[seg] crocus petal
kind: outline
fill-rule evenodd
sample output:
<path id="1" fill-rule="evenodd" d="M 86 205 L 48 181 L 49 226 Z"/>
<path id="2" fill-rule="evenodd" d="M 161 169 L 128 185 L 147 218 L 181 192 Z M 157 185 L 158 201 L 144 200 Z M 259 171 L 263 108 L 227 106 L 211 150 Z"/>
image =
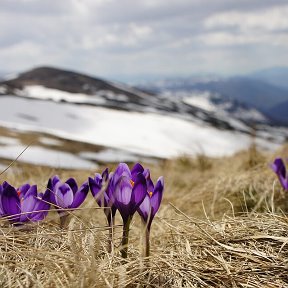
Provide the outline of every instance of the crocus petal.
<path id="1" fill-rule="evenodd" d="M 25 196 L 25 195 L 30 188 L 31 187 L 28 183 L 26 184 L 25 184 L 21 186 L 17 189 L 18 195 L 20 199 Z"/>
<path id="2" fill-rule="evenodd" d="M 73 192 L 69 185 L 66 183 L 63 184 L 59 183 L 61 185 L 56 185 L 55 190 L 55 197 L 56 203 L 55 203 L 58 207 L 64 208 L 68 208 L 73 202 Z"/>
<path id="3" fill-rule="evenodd" d="M 40 212 L 37 212 L 33 213 L 30 219 L 28 219 L 32 222 L 38 222 L 44 220 L 48 213 L 48 210 L 49 209 L 38 209 L 36 210 Z M 40 211 L 42 210 L 47 210 L 47 211 Z M 40 201 L 39 199 L 38 201 Z"/>
<path id="4" fill-rule="evenodd" d="M 130 203 L 132 190 L 132 186 L 130 182 L 130 178 L 123 176 L 118 180 L 118 181 L 113 192 L 111 201 L 114 205 L 119 211 L 124 222 L 127 221 L 128 217 L 131 215 L 129 207 Z M 113 209 L 112 211 L 112 216 L 113 214 Z"/>
<path id="5" fill-rule="evenodd" d="M 272 163 L 271 166 L 272 170 L 276 173 L 283 188 L 283 189 L 288 190 L 288 178 L 286 174 L 286 169 L 283 160 L 280 158 L 276 158 L 274 161 L 273 165 Z"/>
<path id="6" fill-rule="evenodd" d="M 278 175 L 283 177 L 284 179 L 286 176 L 286 170 L 283 160 L 280 158 L 276 158 L 272 164 L 271 165 L 272 170 Z"/>
<path id="7" fill-rule="evenodd" d="M 120 163 L 117 167 L 115 171 L 111 180 L 112 180 L 114 185 L 118 182 L 119 178 L 123 176 L 126 177 L 130 178 L 131 180 L 131 173 L 129 168 L 127 164 L 125 163 Z"/>
<path id="8" fill-rule="evenodd" d="M 56 185 L 56 184 L 60 182 L 60 179 L 58 175 L 57 175 L 53 176 L 53 177 L 49 179 L 47 186 L 47 188 L 46 192 L 49 192 L 50 198 L 49 202 L 55 204 L 56 204 L 55 193 L 54 189 Z"/>
<path id="9" fill-rule="evenodd" d="M 148 169 L 144 169 L 143 174 L 146 180 L 147 186 L 147 191 L 149 192 L 153 192 L 154 190 L 154 185 L 151 179 L 150 174 L 150 170 Z"/>
<path id="10" fill-rule="evenodd" d="M 102 191 L 102 176 L 96 172 L 95 177 L 93 180 L 90 176 L 88 179 L 90 189 L 93 196 L 96 200 L 99 206 L 102 207 L 106 207 L 108 206 L 109 198 L 107 194 L 103 189 Z"/>
<path id="11" fill-rule="evenodd" d="M 60 179 L 58 175 L 56 175 L 52 177 L 51 180 L 51 187 L 48 187 L 52 189 L 53 189 L 58 182 L 60 182 Z"/>
<path id="12" fill-rule="evenodd" d="M 115 190 L 115 195 L 114 193 L 115 199 L 116 201 L 121 203 L 125 205 L 127 205 L 130 203 L 132 191 L 132 186 L 130 182 L 130 178 L 123 176 L 122 176 L 116 185 Z"/>
<path id="13" fill-rule="evenodd" d="M 75 179 L 74 178 L 70 178 L 64 183 L 67 183 L 70 187 L 72 190 L 74 195 L 78 190 L 78 186 Z"/>
<path id="14" fill-rule="evenodd" d="M 149 214 L 151 218 L 151 210 L 150 197 L 147 193 L 143 201 L 137 210 L 140 215 L 145 222 L 149 221 L 148 220 Z"/>
<path id="15" fill-rule="evenodd" d="M 135 178 L 136 178 L 137 174 L 142 173 L 144 172 L 144 168 L 143 167 L 140 163 L 136 163 L 133 167 L 131 171 L 132 178 L 133 182 Z"/>
<path id="16" fill-rule="evenodd" d="M 94 179 L 90 177 L 89 176 L 88 181 L 90 188 L 91 192 L 93 196 L 93 197 L 97 197 L 95 196 L 101 191 L 102 185 L 102 176 L 98 173 L 96 173 Z"/>
<path id="17" fill-rule="evenodd" d="M 2 194 L 2 201 L 3 211 L 5 215 L 9 216 L 13 215 L 17 215 L 17 216 L 8 219 L 15 221 L 19 221 L 21 209 L 20 211 L 20 201 L 17 193 L 14 187 L 13 187 L 6 182 L 5 186 L 3 182 L 3 189 L 4 187 Z"/>
<path id="18" fill-rule="evenodd" d="M 73 202 L 72 203 L 69 207 L 70 208 L 76 208 L 80 206 L 82 204 L 86 197 L 89 191 L 89 187 L 88 182 L 84 182 L 86 183 L 83 183 L 77 192 L 75 193 Z"/>
<path id="19" fill-rule="evenodd" d="M 3 188 L 1 184 L 0 187 L 0 217 L 4 216 L 5 214 L 3 208 L 2 202 L 2 198 Z"/>
<path id="20" fill-rule="evenodd" d="M 37 200 L 34 210 L 35 208 L 35 213 L 32 214 L 31 217 L 30 221 L 32 221 L 34 222 L 43 220 L 47 215 L 49 211 L 50 207 L 49 199 L 50 195 L 45 192 L 43 196 L 43 193 L 39 193 L 37 196 Z M 37 212 L 38 211 L 40 212 Z"/>
<path id="21" fill-rule="evenodd" d="M 109 174 L 108 168 L 106 168 L 102 173 L 102 175 L 101 175 L 104 182 L 106 182 L 108 180 Z"/>
<path id="22" fill-rule="evenodd" d="M 33 214 L 29 213 L 35 211 L 35 207 L 37 203 L 37 187 L 36 185 L 32 185 L 26 193 L 22 201 L 21 206 L 21 211 L 20 222 L 24 222 L 29 221 L 32 215 Z"/>
<path id="23" fill-rule="evenodd" d="M 3 189 L 4 189 L 10 185 L 8 182 L 4 181 L 2 185 Z"/>
<path id="24" fill-rule="evenodd" d="M 162 175 L 157 181 L 156 185 L 155 186 L 154 191 L 150 200 L 151 205 L 152 209 L 152 216 L 154 217 L 157 212 L 159 209 L 162 199 L 164 187 L 164 179 Z"/>
<path id="25" fill-rule="evenodd" d="M 147 186 L 145 177 L 141 174 L 139 172 L 135 178 L 134 186 L 132 190 L 131 199 L 129 204 L 130 210 L 130 214 L 134 214 L 143 201 L 147 193 Z"/>

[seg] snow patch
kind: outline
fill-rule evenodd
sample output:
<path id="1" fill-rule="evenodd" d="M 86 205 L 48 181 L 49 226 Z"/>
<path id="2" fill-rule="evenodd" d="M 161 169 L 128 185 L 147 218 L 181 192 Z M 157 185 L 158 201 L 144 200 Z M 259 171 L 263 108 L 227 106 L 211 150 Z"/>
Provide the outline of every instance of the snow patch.
<path id="1" fill-rule="evenodd" d="M 112 91 L 108 90 L 101 90 L 97 91 L 95 95 L 97 95 L 99 97 L 104 97 L 110 100 L 113 100 L 123 102 L 127 102 L 129 99 L 126 95 L 122 94 L 117 94 Z"/>
<path id="2" fill-rule="evenodd" d="M 96 95 L 90 95 L 79 93 L 72 93 L 55 89 L 48 88 L 40 85 L 28 85 L 30 86 L 25 86 L 23 90 L 22 91 L 18 91 L 16 92 L 18 95 L 33 98 L 40 99 L 58 101 L 56 102 L 64 101 L 74 103 L 83 103 L 99 105 L 99 104 L 103 104 L 106 102 L 104 98 L 99 97 Z"/>
<path id="3" fill-rule="evenodd" d="M 192 106 L 197 107 L 201 109 L 205 110 L 209 112 L 216 111 L 217 109 L 216 105 L 213 104 L 210 99 L 211 94 L 208 92 L 204 92 L 199 94 L 200 93 L 194 94 L 192 93 L 190 97 L 187 97 L 182 100 L 185 103 Z"/>
<path id="4" fill-rule="evenodd" d="M 39 142 L 45 145 L 58 146 L 59 146 L 63 143 L 61 141 L 56 139 L 45 137 L 41 137 L 39 140 Z"/>
<path id="5" fill-rule="evenodd" d="M 96 169 L 97 165 L 87 160 L 82 159 L 70 153 L 57 151 L 37 146 L 29 146 L 19 158 L 19 160 L 29 163 L 39 165 L 49 166 L 58 168 L 75 169 Z M 7 159 L 16 159 L 27 146 L 21 145 L 9 146 L 1 147 L 0 152 L 0 157 Z"/>
<path id="6" fill-rule="evenodd" d="M 115 150 L 111 149 L 106 149 L 96 153 L 94 152 L 82 152 L 78 155 L 82 157 L 82 158 L 94 160 L 104 162 L 135 162 L 140 159 L 139 158 L 124 151 Z"/>
<path id="7" fill-rule="evenodd" d="M 5 145 L 14 145 L 19 144 L 19 140 L 15 138 L 4 136 L 0 136 L 0 144 Z"/>
<path id="8" fill-rule="evenodd" d="M 267 120 L 264 115 L 255 109 L 249 108 L 248 109 L 238 108 L 238 110 L 234 114 L 237 118 L 245 120 L 246 119 L 262 122 L 268 121 Z"/>
<path id="9" fill-rule="evenodd" d="M 5 94 L 7 90 L 7 87 L 3 86 L 0 86 L 0 94 Z"/>

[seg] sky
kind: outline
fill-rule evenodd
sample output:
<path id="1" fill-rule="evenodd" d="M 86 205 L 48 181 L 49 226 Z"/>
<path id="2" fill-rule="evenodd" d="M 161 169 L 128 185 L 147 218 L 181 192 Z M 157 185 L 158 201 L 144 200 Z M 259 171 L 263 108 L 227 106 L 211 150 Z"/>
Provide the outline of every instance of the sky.
<path id="1" fill-rule="evenodd" d="M 86 73 L 95 76 L 127 82 L 149 79 L 155 77 L 177 77 L 201 74 L 232 75 L 243 74 L 275 66 L 288 66 L 288 0 L 139 0 L 0 0 L 0 72 L 21 72 L 39 66 L 48 65 Z"/>

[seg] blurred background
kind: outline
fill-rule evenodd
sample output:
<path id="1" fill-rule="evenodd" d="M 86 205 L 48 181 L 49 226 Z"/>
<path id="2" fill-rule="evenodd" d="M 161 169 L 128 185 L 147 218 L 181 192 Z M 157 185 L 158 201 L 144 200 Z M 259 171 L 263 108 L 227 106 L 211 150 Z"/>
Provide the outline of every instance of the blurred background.
<path id="1" fill-rule="evenodd" d="M 255 145 L 261 149 L 275 150 L 288 139 L 288 4 L 286 0 L 243 0 L 239 1 L 221 0 L 120 0 L 64 0 L 60 1 L 36 0 L 0 0 L 0 170 L 5 169 L 10 162 L 20 156 L 18 162 L 68 169 L 94 169 L 103 163 L 123 161 L 132 162 L 138 161 L 153 162 L 185 155 L 189 156 L 204 155 L 216 157 L 226 156 Z"/>

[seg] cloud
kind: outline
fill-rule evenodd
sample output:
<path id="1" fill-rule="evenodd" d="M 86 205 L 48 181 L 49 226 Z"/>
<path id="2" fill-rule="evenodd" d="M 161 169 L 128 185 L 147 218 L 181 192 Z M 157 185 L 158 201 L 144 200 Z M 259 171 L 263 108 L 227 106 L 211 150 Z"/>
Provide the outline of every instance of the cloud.
<path id="1" fill-rule="evenodd" d="M 231 46 L 258 45 L 279 46 L 288 47 L 288 17 L 287 19 L 288 11 L 288 5 L 284 6 L 278 6 L 268 9 L 264 9 L 251 12 L 243 12 L 231 11 L 212 15 L 203 21 L 206 32 L 199 36 L 198 40 L 207 45 L 227 47 Z"/>
<path id="2" fill-rule="evenodd" d="M 114 26 L 108 28 L 104 27 L 99 28 L 94 30 L 95 34 L 87 33 L 83 35 L 78 43 L 79 49 L 84 48 L 85 50 L 102 49 L 114 49 L 122 47 L 136 47 L 140 45 L 144 41 L 149 38 L 152 32 L 152 28 L 146 25 L 139 25 L 134 23 L 130 23 L 126 26 Z M 97 35 L 97 37 L 94 36 Z"/>
<path id="3" fill-rule="evenodd" d="M 232 27 L 236 28 L 241 31 L 258 30 L 273 32 L 274 31 L 284 30 L 288 29 L 288 5 L 284 6 L 278 6 L 273 8 L 265 9 L 259 11 L 249 12 L 240 12 L 236 11 L 220 13 L 215 15 L 211 16 L 205 20 L 204 24 L 205 28 L 211 29 L 212 28 L 228 28 Z"/>
<path id="4" fill-rule="evenodd" d="M 288 8 L 286 0 L 244 0 L 240 1 L 222 0 L 149 0 L 142 1 L 124 0 L 68 0 L 54 1 L 52 6 L 50 0 L 1 0 L 0 23 L 0 60 L 2 70 L 24 70 L 40 64 L 61 66 L 105 77 L 121 75 L 164 74 L 185 74 L 201 72 L 219 72 L 228 73 L 239 68 L 248 70 L 258 65 L 251 55 L 263 54 L 266 58 L 270 50 L 270 59 L 274 59 L 275 64 L 281 62 L 288 65 L 288 60 L 283 59 L 287 45 L 288 20 L 283 16 L 288 15 Z M 241 57 L 250 60 L 243 66 L 240 62 Z M 229 59 L 229 65 L 222 65 L 226 55 Z"/>
<path id="5" fill-rule="evenodd" d="M 234 46 L 256 45 L 259 44 L 271 46 L 279 46 L 288 47 L 288 33 L 280 33 L 274 34 L 268 33 L 266 34 L 256 35 L 252 32 L 248 33 L 244 33 L 236 34 L 238 33 L 220 32 L 215 32 L 213 33 L 208 33 L 202 36 L 198 37 L 198 40 L 208 45 L 225 47 Z"/>

